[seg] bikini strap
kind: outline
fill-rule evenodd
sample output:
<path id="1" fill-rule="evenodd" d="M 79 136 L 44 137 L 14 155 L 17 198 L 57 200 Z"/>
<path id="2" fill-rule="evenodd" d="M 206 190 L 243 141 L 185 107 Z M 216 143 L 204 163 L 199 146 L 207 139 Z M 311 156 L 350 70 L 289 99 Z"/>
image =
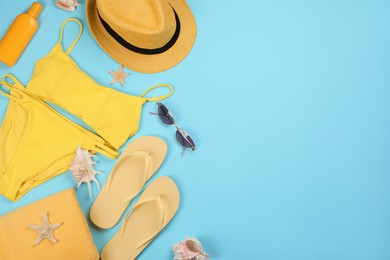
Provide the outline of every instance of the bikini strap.
<path id="1" fill-rule="evenodd" d="M 79 33 L 77 37 L 73 42 L 71 46 L 70 46 L 66 52 L 68 55 L 71 52 L 79 40 L 81 36 L 83 28 L 81 23 L 78 19 L 74 18 L 68 18 L 62 23 L 60 31 L 60 36 L 59 43 L 61 44 L 63 38 L 63 34 L 64 28 L 67 23 L 72 21 L 77 23 L 79 26 Z"/>
<path id="2" fill-rule="evenodd" d="M 0 94 L 12 100 L 17 102 L 21 100 L 22 98 L 22 94 L 19 92 L 23 92 L 24 91 L 24 87 L 22 83 L 21 83 L 11 74 L 5 74 L 2 78 L 0 82 L 0 90 Z M 14 94 L 9 94 L 3 90 L 2 91 L 1 86 L 3 86 L 11 91 L 14 91 L 19 93 L 19 96 L 17 96 Z M 7 78 L 10 78 L 13 82 L 13 83 L 6 81 Z"/>
<path id="3" fill-rule="evenodd" d="M 142 97 L 143 97 L 154 89 L 161 87 L 164 87 L 169 89 L 170 91 L 168 94 L 154 97 L 149 98 L 145 98 L 147 102 L 148 101 L 158 101 L 163 100 L 169 97 L 173 94 L 174 91 L 172 86 L 168 84 L 158 84 L 154 86 L 153 86 L 148 89 L 143 93 L 139 96 Z"/>

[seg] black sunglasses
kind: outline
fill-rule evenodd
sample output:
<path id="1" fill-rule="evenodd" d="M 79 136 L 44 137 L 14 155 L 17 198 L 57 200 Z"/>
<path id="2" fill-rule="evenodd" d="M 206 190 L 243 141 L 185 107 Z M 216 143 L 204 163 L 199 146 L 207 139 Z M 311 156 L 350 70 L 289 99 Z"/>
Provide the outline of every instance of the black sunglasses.
<path id="1" fill-rule="evenodd" d="M 177 128 L 176 135 L 176 139 L 182 148 L 182 156 L 184 153 L 185 148 L 189 148 L 193 150 L 194 152 L 195 148 L 195 145 L 193 141 L 189 135 L 182 129 L 178 127 L 175 123 L 173 116 L 169 110 L 166 106 L 159 102 L 157 102 L 158 108 L 158 113 L 148 112 L 152 115 L 157 115 L 161 122 L 167 125 L 173 125 Z"/>

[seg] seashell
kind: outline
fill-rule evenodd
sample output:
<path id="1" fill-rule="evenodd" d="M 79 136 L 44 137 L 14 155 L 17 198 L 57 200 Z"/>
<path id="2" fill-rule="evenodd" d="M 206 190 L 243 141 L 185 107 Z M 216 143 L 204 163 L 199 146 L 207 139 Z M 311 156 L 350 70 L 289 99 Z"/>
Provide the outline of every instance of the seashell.
<path id="1" fill-rule="evenodd" d="M 180 242 L 174 245 L 172 249 L 175 255 L 174 260 L 205 260 L 210 259 L 210 256 L 206 253 L 204 251 L 203 247 L 202 247 L 200 242 L 198 239 L 194 238 L 187 237 L 186 240 Z"/>
<path id="2" fill-rule="evenodd" d="M 96 178 L 96 174 L 102 173 L 94 170 L 94 164 L 97 164 L 92 159 L 94 155 L 90 154 L 88 150 L 83 149 L 79 146 L 76 151 L 76 155 L 71 164 L 70 170 L 78 184 L 77 187 L 78 189 L 82 183 L 87 183 L 89 191 L 89 196 L 92 197 L 92 193 L 90 185 L 90 182 L 95 182 L 100 191 L 100 186 Z"/>
<path id="3" fill-rule="evenodd" d="M 72 12 L 76 10 L 76 6 L 77 6 L 81 5 L 76 1 L 78 0 L 56 0 L 55 5 L 60 8 L 64 10 L 70 11 Z"/>

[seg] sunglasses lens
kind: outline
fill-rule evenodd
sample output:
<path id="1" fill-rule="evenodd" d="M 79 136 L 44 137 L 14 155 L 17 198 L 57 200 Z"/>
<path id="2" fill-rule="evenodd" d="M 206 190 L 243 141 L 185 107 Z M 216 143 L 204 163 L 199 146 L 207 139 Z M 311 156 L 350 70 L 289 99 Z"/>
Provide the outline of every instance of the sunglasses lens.
<path id="1" fill-rule="evenodd" d="M 188 148 L 192 148 L 190 149 L 195 150 L 195 145 L 193 141 L 190 137 L 184 130 L 178 129 L 176 132 L 176 138 L 179 143 L 182 147 Z"/>
<path id="2" fill-rule="evenodd" d="M 173 120 L 174 119 L 167 115 L 170 115 L 169 111 L 164 105 L 160 103 L 158 107 L 158 115 L 161 121 L 165 124 L 170 125 L 174 124 Z"/>

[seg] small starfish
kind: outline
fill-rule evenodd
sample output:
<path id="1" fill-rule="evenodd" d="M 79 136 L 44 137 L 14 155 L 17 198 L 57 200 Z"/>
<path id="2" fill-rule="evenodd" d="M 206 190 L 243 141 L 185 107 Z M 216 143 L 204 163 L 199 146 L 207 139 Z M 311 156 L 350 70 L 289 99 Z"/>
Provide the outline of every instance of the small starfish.
<path id="1" fill-rule="evenodd" d="M 45 238 L 49 240 L 53 243 L 54 243 L 58 242 L 53 233 L 53 231 L 63 224 L 62 223 L 54 224 L 50 224 L 48 220 L 48 215 L 46 211 L 45 214 L 43 216 L 43 220 L 41 224 L 39 225 L 29 225 L 29 228 L 34 230 L 37 231 L 38 235 L 38 237 L 34 245 L 34 246 L 39 244 Z"/>
<path id="2" fill-rule="evenodd" d="M 112 69 L 110 72 L 113 76 L 114 78 L 112 82 L 110 83 L 113 84 L 117 82 L 120 82 L 123 87 L 125 84 L 124 79 L 130 75 L 130 74 L 125 73 L 123 70 L 123 66 L 121 65 L 118 71 L 114 71 Z"/>

